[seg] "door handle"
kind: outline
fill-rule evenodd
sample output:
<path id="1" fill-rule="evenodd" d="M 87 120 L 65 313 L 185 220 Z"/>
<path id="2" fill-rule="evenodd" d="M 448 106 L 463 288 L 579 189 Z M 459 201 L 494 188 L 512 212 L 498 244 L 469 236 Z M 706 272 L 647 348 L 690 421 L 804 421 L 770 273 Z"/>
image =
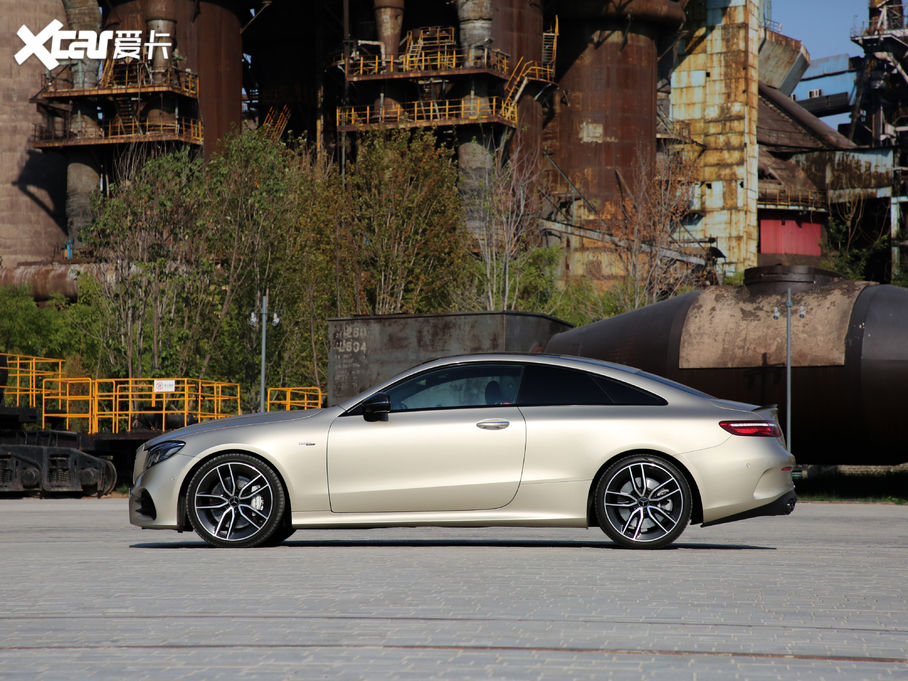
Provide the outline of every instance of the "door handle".
<path id="1" fill-rule="evenodd" d="M 509 425 L 509 421 L 502 419 L 488 419 L 479 422 L 475 425 L 481 429 L 494 430 L 499 430 L 507 428 Z"/>

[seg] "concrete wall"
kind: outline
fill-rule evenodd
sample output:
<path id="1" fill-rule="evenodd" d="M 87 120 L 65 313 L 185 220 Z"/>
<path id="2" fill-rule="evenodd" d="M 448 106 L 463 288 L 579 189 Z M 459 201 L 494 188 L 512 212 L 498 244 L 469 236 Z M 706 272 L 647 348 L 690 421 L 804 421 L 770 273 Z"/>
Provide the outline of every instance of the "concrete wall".
<path id="1" fill-rule="evenodd" d="M 13 56 L 24 46 L 16 34 L 23 24 L 35 35 L 54 19 L 67 23 L 62 0 L 30 0 L 26 2 L 4 2 L 0 18 L 0 34 L 6 38 L 0 45 L 0 267 L 14 267 L 21 263 L 46 261 L 63 248 L 66 239 L 63 228 L 66 181 L 66 164 L 64 159 L 29 148 L 34 126 L 43 118 L 29 99 L 41 89 L 45 66 L 33 56 L 19 66 Z"/>

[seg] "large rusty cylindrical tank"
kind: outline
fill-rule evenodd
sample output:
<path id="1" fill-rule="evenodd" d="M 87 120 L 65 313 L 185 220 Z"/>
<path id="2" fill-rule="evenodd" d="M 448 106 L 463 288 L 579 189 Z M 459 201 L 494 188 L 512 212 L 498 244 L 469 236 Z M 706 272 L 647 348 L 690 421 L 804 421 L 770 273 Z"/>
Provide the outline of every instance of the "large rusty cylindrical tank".
<path id="1" fill-rule="evenodd" d="M 172 36 L 179 65 L 199 74 L 198 100 L 200 117 L 204 125 L 204 149 L 206 156 L 217 149 L 217 141 L 228 133 L 232 125 L 239 125 L 242 118 L 242 20 L 248 21 L 248 4 L 237 0 L 109 0 L 110 11 L 105 13 L 104 30 L 122 30 L 141 31 L 146 39 L 148 29 L 176 31 Z M 156 111 L 155 116 L 165 114 Z"/>
<path id="2" fill-rule="evenodd" d="M 747 269 L 742 287 L 717 286 L 688 294 L 553 336 L 545 346 L 545 352 L 589 357 L 629 365 L 688 385 L 718 397 L 761 405 L 778 404 L 782 415 L 786 409 L 786 300 L 789 286 L 792 291 L 792 451 L 801 464 L 855 464 L 896 465 L 908 461 L 908 449 L 905 445 L 904 406 L 908 388 L 908 288 L 845 280 L 835 273 L 811 267 L 779 267 Z"/>
<path id="3" fill-rule="evenodd" d="M 375 21 L 379 39 L 383 43 L 385 59 L 394 60 L 398 55 L 402 31 L 402 27 L 405 4 L 404 0 L 374 0 Z"/>
<path id="4" fill-rule="evenodd" d="M 149 0 L 146 12 L 146 21 L 150 39 L 152 30 L 156 36 L 163 35 L 171 36 L 168 40 L 171 44 L 172 49 L 176 49 L 176 30 L 177 22 L 175 0 Z M 152 54 L 152 74 L 155 82 L 163 82 L 165 70 L 169 61 L 169 57 L 165 57 L 165 49 L 155 49 Z"/>
<path id="5" fill-rule="evenodd" d="M 543 34 L 544 28 L 542 4 L 525 0 L 497 0 L 492 7 L 491 48 L 501 51 L 509 55 L 509 66 L 511 70 L 520 69 L 527 64 L 541 64 L 543 60 Z M 540 98 L 536 96 L 542 86 L 536 82 L 531 89 L 525 90 L 518 102 L 517 122 L 512 149 L 514 153 L 534 155 L 541 146 L 544 115 Z M 515 87 L 520 88 L 519 82 Z"/>
<path id="6" fill-rule="evenodd" d="M 374 10 L 376 27 L 379 40 L 382 44 L 382 53 L 388 69 L 395 70 L 396 66 L 396 61 L 399 55 L 405 7 L 405 0 L 374 0 Z M 383 120 L 382 116 L 389 116 L 393 119 L 401 113 L 401 102 L 405 101 L 406 96 L 404 84 L 393 80 L 384 84 L 380 96 L 373 102 L 373 108 L 375 112 L 375 122 Z"/>
<path id="7" fill-rule="evenodd" d="M 467 230 L 472 233 L 481 233 L 486 227 L 487 221 L 484 215 L 484 200 L 482 196 L 491 169 L 494 165 L 494 147 L 497 140 L 492 130 L 473 125 L 462 125 L 457 128 L 458 148 L 458 168 L 460 173 L 464 198 Z M 464 49 L 490 44 L 492 37 L 492 0 L 456 0 L 460 46 Z M 489 95 L 488 78 L 476 77 L 461 84 L 464 110 L 480 112 L 487 104 Z"/>
<path id="8" fill-rule="evenodd" d="M 656 148 L 656 117 L 657 39 L 662 32 L 676 30 L 684 22 L 684 12 L 680 4 L 671 0 L 560 0 L 555 10 L 560 20 L 558 83 L 559 92 L 553 99 L 555 118 L 546 131 L 549 152 L 553 160 L 600 214 L 633 190 L 637 167 L 653 160 Z M 553 172 L 552 180 L 564 193 L 569 190 L 561 176 Z M 587 215 L 591 228 L 599 229 L 597 216 Z"/>
<path id="9" fill-rule="evenodd" d="M 465 48 L 484 43 L 490 38 L 492 29 L 492 0 L 455 0 L 458 15 L 460 39 L 461 46 Z"/>

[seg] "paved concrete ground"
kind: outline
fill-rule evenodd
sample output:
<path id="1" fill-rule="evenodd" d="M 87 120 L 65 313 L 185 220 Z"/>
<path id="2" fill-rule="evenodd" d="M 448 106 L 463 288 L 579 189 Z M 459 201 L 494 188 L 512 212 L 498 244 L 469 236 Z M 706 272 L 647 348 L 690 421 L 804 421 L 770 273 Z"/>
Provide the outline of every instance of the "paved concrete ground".
<path id="1" fill-rule="evenodd" d="M 669 551 L 633 552 L 618 549 L 597 530 L 427 529 L 299 532 L 281 547 L 241 551 L 210 549 L 193 535 L 138 530 L 127 524 L 126 500 L 0 500 L 0 679 L 519 679 L 908 679 L 908 506 L 801 503 L 791 517 L 757 519 L 706 529 L 691 527 Z"/>

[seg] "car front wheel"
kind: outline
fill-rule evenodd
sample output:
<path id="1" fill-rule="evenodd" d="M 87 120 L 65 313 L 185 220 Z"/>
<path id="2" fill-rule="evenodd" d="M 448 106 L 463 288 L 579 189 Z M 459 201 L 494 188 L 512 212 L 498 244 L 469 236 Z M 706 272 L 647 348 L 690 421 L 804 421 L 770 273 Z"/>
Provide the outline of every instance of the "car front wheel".
<path id="1" fill-rule="evenodd" d="M 269 465 L 254 457 L 243 453 L 218 455 L 207 462 L 195 473 L 190 483 L 186 502 L 189 519 L 196 533 L 208 543 L 218 547 L 244 548 L 267 545 L 281 526 L 286 504 L 285 494 L 277 475 Z"/>
<path id="2" fill-rule="evenodd" d="M 600 527 L 614 541 L 625 548 L 640 549 L 655 549 L 669 545 L 682 534 L 689 521 L 692 506 L 690 489 L 685 477 L 675 465 L 660 457 L 652 455 L 634 455 L 618 461 L 609 468 L 599 482 L 596 495 L 596 509 Z"/>

